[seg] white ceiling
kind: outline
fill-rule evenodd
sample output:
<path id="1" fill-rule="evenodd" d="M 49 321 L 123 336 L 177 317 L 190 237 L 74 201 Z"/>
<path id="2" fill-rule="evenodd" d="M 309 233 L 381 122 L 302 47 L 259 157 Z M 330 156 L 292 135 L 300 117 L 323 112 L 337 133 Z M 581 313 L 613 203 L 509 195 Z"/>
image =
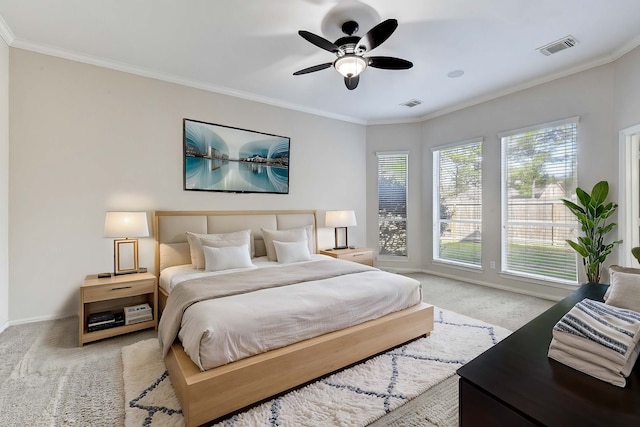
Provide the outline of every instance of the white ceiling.
<path id="1" fill-rule="evenodd" d="M 640 44 L 640 0 L 365 0 L 367 7 L 354 0 L 58 0 L 0 0 L 0 33 L 10 46 L 40 52 L 299 110 L 365 124 L 417 121 L 614 60 Z M 381 19 L 396 18 L 400 24 L 396 32 L 370 55 L 393 56 L 413 61 L 414 66 L 411 70 L 396 71 L 368 68 L 362 73 L 358 89 L 347 90 L 340 75 L 332 68 L 300 76 L 292 76 L 293 71 L 334 60 L 334 55 L 311 44 L 296 33 L 303 29 L 322 36 L 333 42 L 339 33 L 324 34 L 321 28 L 332 29 L 329 16 L 344 16 L 338 11 L 368 9 L 369 14 L 360 14 L 365 22 L 377 14 Z M 551 56 L 543 56 L 535 49 L 568 35 L 574 36 L 580 42 L 576 46 Z M 412 109 L 398 105 L 415 98 L 424 102 Z M 446 74 L 459 69 L 465 72 L 462 77 L 451 79 Z M 360 37 L 371 28 L 361 23 Z"/>

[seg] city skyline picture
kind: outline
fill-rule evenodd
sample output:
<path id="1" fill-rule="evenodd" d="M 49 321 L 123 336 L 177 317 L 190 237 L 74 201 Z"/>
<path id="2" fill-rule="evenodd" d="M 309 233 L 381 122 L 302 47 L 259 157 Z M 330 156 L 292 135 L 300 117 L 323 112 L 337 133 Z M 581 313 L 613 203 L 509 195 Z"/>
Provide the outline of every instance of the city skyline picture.
<path id="1" fill-rule="evenodd" d="M 184 118 L 183 123 L 183 155 L 184 189 L 195 191 L 212 191 L 242 193 L 264 193 L 289 194 L 289 164 L 290 138 L 286 137 L 210 123 Z"/>

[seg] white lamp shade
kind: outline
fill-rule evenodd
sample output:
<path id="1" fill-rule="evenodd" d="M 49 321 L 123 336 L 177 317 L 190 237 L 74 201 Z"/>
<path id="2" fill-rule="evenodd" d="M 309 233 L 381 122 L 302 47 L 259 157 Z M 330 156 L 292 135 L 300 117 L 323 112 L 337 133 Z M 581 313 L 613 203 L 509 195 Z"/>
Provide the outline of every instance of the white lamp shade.
<path id="1" fill-rule="evenodd" d="M 121 238 L 126 237 L 130 237 L 134 238 L 139 237 L 145 237 L 149 236 L 147 217 L 146 212 L 106 212 L 105 218 L 104 237 Z"/>
<path id="2" fill-rule="evenodd" d="M 347 211 L 326 211 L 325 222 L 326 227 L 344 227 L 357 226 L 355 213 L 352 209 Z"/>

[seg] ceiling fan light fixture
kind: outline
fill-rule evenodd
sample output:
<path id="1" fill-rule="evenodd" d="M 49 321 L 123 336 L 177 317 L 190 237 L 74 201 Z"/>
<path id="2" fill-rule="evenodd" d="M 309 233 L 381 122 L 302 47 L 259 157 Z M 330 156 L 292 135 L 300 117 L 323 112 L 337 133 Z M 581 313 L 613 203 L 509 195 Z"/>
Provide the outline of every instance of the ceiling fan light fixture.
<path id="1" fill-rule="evenodd" d="M 358 76 L 367 66 L 367 61 L 363 57 L 356 55 L 351 54 L 347 54 L 340 57 L 334 62 L 334 67 L 339 73 L 345 77 L 349 78 Z"/>

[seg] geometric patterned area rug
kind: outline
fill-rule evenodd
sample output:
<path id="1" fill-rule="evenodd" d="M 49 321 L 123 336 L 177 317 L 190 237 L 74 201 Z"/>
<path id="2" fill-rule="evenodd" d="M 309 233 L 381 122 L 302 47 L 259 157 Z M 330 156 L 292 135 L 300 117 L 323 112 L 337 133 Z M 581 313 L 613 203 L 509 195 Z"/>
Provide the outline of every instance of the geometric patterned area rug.
<path id="1" fill-rule="evenodd" d="M 304 387 L 290 392 L 221 421 L 215 426 L 234 427 L 290 426 L 301 427 L 334 426 L 365 426 L 396 409 L 407 402 L 454 375 L 457 369 L 510 334 L 506 329 L 435 307 L 434 312 L 434 330 L 430 336 L 393 349 L 357 365 L 321 379 Z M 157 339 L 150 339 L 122 348 L 125 390 L 125 426 L 183 426 L 182 414 L 161 356 Z"/>

